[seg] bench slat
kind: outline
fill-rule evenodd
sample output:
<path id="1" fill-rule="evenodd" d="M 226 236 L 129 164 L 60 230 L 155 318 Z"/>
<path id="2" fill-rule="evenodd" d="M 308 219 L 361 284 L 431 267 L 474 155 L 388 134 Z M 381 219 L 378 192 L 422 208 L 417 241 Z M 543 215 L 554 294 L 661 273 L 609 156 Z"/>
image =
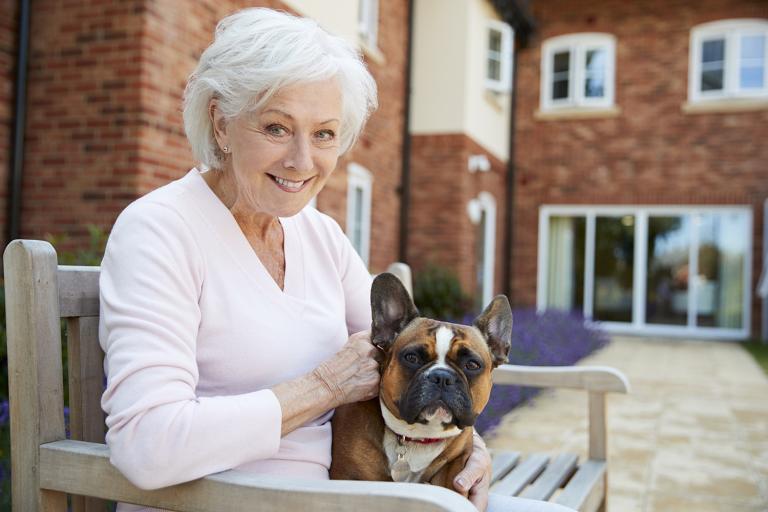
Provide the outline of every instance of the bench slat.
<path id="1" fill-rule="evenodd" d="M 577 454 L 564 453 L 556 456 L 539 477 L 521 496 L 526 498 L 538 500 L 548 500 L 557 489 L 561 487 L 574 472 L 578 459 Z"/>
<path id="2" fill-rule="evenodd" d="M 598 508 L 606 491 L 605 486 L 605 480 L 606 462 L 597 460 L 588 460 L 582 464 L 566 486 L 562 493 L 557 498 L 556 502 L 577 510 L 590 512 Z"/>
<path id="3" fill-rule="evenodd" d="M 99 282 L 100 266 L 59 266 L 57 274 L 58 280 L 59 310 L 59 316 L 63 318 L 83 316 L 99 316 Z"/>
<path id="4" fill-rule="evenodd" d="M 507 474 L 519 461 L 520 457 L 520 452 L 508 452 L 503 452 L 495 453 L 492 460 L 492 469 L 491 486 Z"/>
<path id="5" fill-rule="evenodd" d="M 543 470 L 549 460 L 549 456 L 545 454 L 535 453 L 530 455 L 504 478 L 495 484 L 491 489 L 493 492 L 510 496 L 515 496 L 519 494 L 522 489 L 536 478 Z"/>

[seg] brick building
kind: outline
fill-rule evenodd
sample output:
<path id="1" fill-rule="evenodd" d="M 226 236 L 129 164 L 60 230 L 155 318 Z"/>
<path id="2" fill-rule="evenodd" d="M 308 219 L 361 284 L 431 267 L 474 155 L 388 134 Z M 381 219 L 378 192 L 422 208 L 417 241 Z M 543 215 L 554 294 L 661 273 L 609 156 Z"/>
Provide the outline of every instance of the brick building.
<path id="1" fill-rule="evenodd" d="M 527 48 L 518 50 L 516 126 L 514 236 L 512 285 L 515 303 L 580 310 L 615 331 L 740 338 L 759 333 L 759 302 L 754 293 L 762 268 L 763 201 L 768 197 L 768 4 L 762 0 L 683 2 L 643 1 L 633 2 L 557 0 L 530 3 L 538 27 Z"/>
<path id="2" fill-rule="evenodd" d="M 641 1 L 631 2 L 567 0 L 333 0 L 271 0 L 214 2 L 210 0 L 93 0 L 69 3 L 37 0 L 32 11 L 20 226 L 21 237 L 67 234 L 74 245 L 84 242 L 87 223 L 108 227 L 129 201 L 181 175 L 194 164 L 182 130 L 180 107 L 184 84 L 218 19 L 244 6 L 269 6 L 308 16 L 359 46 L 379 86 L 380 104 L 357 147 L 343 159 L 315 205 L 339 221 L 374 273 L 403 257 L 418 272 L 433 264 L 450 267 L 478 304 L 499 292 L 509 292 L 514 305 L 575 309 L 617 331 L 705 337 L 743 338 L 760 332 L 759 305 L 753 294 L 762 270 L 763 203 L 768 193 L 768 59 L 768 4 L 763 0 Z M 0 55 L 0 225 L 8 227 L 9 178 L 19 2 L 1 0 Z"/>

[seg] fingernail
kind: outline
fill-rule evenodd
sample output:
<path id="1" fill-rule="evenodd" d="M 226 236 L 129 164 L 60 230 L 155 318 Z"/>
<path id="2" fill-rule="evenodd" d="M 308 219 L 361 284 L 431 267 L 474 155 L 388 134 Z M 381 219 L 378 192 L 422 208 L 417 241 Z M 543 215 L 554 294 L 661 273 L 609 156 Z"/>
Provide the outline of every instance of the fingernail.
<path id="1" fill-rule="evenodd" d="M 461 478 L 457 478 L 455 482 L 462 490 L 466 489 L 466 481 L 464 478 L 460 477 Z"/>

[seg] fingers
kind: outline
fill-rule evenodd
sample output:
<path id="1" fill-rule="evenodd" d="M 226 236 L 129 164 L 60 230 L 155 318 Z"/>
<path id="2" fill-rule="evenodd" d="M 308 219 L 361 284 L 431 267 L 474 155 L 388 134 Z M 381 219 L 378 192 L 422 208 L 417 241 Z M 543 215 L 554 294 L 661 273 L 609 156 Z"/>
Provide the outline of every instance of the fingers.
<path id="1" fill-rule="evenodd" d="M 464 468 L 454 479 L 454 486 L 456 490 L 463 494 L 467 494 L 470 490 L 473 487 L 482 479 L 486 472 L 487 466 L 483 456 L 475 450 L 469 458 Z"/>
<path id="2" fill-rule="evenodd" d="M 459 493 L 468 494 L 469 500 L 481 511 L 485 510 L 487 506 L 490 483 L 491 465 L 491 459 L 482 439 L 476 435 L 473 439 L 473 450 L 463 470 L 458 474 L 454 480 L 454 486 Z"/>

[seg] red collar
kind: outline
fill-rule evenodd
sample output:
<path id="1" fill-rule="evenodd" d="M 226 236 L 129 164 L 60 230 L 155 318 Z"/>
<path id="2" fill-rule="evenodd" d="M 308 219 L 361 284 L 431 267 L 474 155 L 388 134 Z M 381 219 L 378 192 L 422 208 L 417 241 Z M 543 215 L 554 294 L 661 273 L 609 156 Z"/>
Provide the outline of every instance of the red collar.
<path id="1" fill-rule="evenodd" d="M 412 442 L 422 444 L 431 444 L 443 441 L 446 439 L 444 438 L 412 438 L 405 436 L 398 436 L 400 443 L 407 442 Z"/>

